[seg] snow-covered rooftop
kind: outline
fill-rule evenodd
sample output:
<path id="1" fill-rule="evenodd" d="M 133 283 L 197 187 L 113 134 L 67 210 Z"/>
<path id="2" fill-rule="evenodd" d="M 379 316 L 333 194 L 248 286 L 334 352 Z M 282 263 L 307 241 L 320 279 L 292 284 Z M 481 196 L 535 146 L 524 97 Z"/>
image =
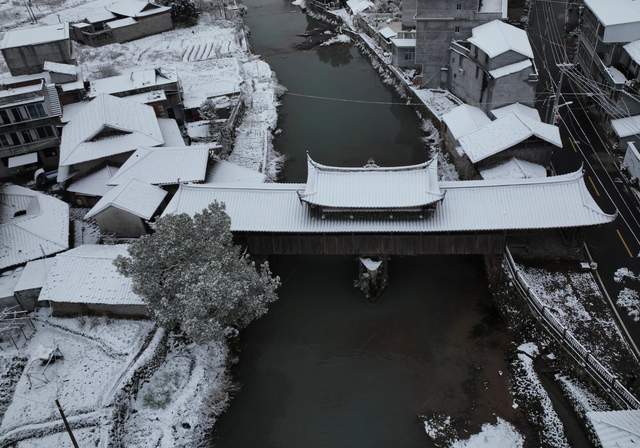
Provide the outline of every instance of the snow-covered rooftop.
<path id="1" fill-rule="evenodd" d="M 91 101 L 75 108 L 70 121 L 63 129 L 60 150 L 60 167 L 65 167 L 83 162 L 99 159 L 114 155 L 132 151 L 141 146 L 156 146 L 164 144 L 164 139 L 154 111 L 152 107 L 109 95 L 100 95 Z M 59 181 L 65 180 L 66 174 L 60 170 L 58 177 Z"/>
<path id="2" fill-rule="evenodd" d="M 167 11 L 171 9 L 168 7 L 157 5 L 146 0 L 122 0 L 113 3 L 108 6 L 108 10 L 117 15 L 133 17 L 138 17 Z"/>
<path id="3" fill-rule="evenodd" d="M 512 113 L 523 119 L 528 119 L 536 121 L 541 121 L 540 115 L 537 109 L 524 105 L 520 103 L 514 103 L 509 105 L 498 108 L 491 110 L 491 114 L 496 118 L 500 118 L 508 114 Z"/>
<path id="4" fill-rule="evenodd" d="M 503 116 L 474 132 L 464 136 L 459 141 L 461 147 L 472 163 L 476 163 L 510 148 L 534 136 L 557 147 L 562 147 L 562 143 L 559 130 L 556 126 L 521 117 L 512 113 Z"/>
<path id="5" fill-rule="evenodd" d="M 158 124 L 160 128 L 164 144 L 163 146 L 172 147 L 180 147 L 185 145 L 185 142 L 179 127 L 176 120 L 172 118 L 158 118 Z"/>
<path id="6" fill-rule="evenodd" d="M 103 94 L 116 94 L 141 89 L 146 89 L 152 87 L 161 87 L 178 81 L 177 74 L 173 71 L 158 68 L 154 69 L 135 70 L 128 73 L 115 76 L 98 79 L 91 81 L 90 92 L 90 96 L 94 97 Z"/>
<path id="7" fill-rule="evenodd" d="M 128 17 L 117 20 L 111 21 L 106 23 L 106 26 L 111 29 L 114 29 L 128 26 L 133 25 L 137 23 L 136 19 L 135 19 L 131 17 Z"/>
<path id="8" fill-rule="evenodd" d="M 448 129 L 456 140 L 460 139 L 462 136 L 467 135 L 485 126 L 491 122 L 488 116 L 480 108 L 466 104 L 461 105 L 456 107 L 442 116 L 442 121 L 446 124 Z"/>
<path id="9" fill-rule="evenodd" d="M 508 19 L 508 0 L 483 0 L 480 2 L 480 6 L 479 13 L 491 13 L 493 14 L 500 13 L 503 19 Z"/>
<path id="10" fill-rule="evenodd" d="M 392 38 L 391 41 L 394 46 L 398 48 L 412 48 L 416 47 L 416 39 L 406 38 Z"/>
<path id="11" fill-rule="evenodd" d="M 307 181 L 304 191 L 300 193 L 301 200 L 312 205 L 330 209 L 366 209 L 370 210 L 383 209 L 402 209 L 424 207 L 441 200 L 443 196 L 438 185 L 437 164 L 436 159 L 418 165 L 397 167 L 366 166 L 361 168 L 349 168 L 328 166 L 317 163 L 307 156 Z"/>
<path id="12" fill-rule="evenodd" d="M 640 64 L 640 40 L 636 40 L 627 44 L 623 47 L 624 49 L 630 57 L 636 64 Z"/>
<path id="13" fill-rule="evenodd" d="M 377 233 L 400 232 L 422 233 L 515 230 L 582 227 L 608 223 L 614 220 L 615 216 L 604 213 L 592 198 L 584 182 L 583 173 L 579 171 L 565 175 L 525 180 L 465 181 L 440 182 L 440 187 L 445 196 L 436 206 L 432 212 L 410 219 L 391 219 L 387 216 L 376 218 L 330 214 L 323 219 L 315 215 L 310 208 L 300 202 L 299 193 L 305 190 L 305 184 L 283 184 L 273 183 L 244 185 L 226 184 L 182 184 L 163 214 L 178 213 L 187 213 L 192 215 L 201 211 L 214 201 L 225 202 L 227 212 L 231 219 L 231 230 L 237 232 L 318 233 Z"/>
<path id="14" fill-rule="evenodd" d="M 51 259 L 45 258 L 31 261 L 27 263 L 21 274 L 20 278 L 14 288 L 14 292 L 40 288 L 45 284 L 49 264 L 51 264 Z"/>
<path id="15" fill-rule="evenodd" d="M 358 14 L 370 8 L 374 8 L 374 4 L 368 0 L 347 0 L 347 5 L 351 10 L 353 14 Z"/>
<path id="16" fill-rule="evenodd" d="M 466 40 L 479 48 L 492 58 L 507 52 L 512 51 L 516 52 L 528 58 L 533 59 L 534 57 L 533 51 L 526 31 L 515 27 L 500 20 L 495 20 L 490 22 L 476 27 L 472 29 L 472 36 Z"/>
<path id="17" fill-rule="evenodd" d="M 77 76 L 79 68 L 75 65 L 55 62 L 45 61 L 44 65 L 43 67 L 45 71 L 56 73 L 64 74 L 73 76 Z"/>
<path id="18" fill-rule="evenodd" d="M 224 160 L 220 160 L 212 163 L 208 168 L 205 183 L 237 183 L 241 182 L 246 184 L 251 182 L 262 183 L 266 180 L 265 174 L 259 172 Z"/>
<path id="19" fill-rule="evenodd" d="M 142 182 L 136 179 L 131 179 L 108 191 L 83 218 L 88 219 L 94 217 L 110 207 L 114 207 L 132 214 L 146 220 L 150 219 L 154 214 L 162 202 L 167 193 L 166 191 L 159 187 Z"/>
<path id="20" fill-rule="evenodd" d="M 528 59 L 518 62 L 494 69 L 489 71 L 489 74 L 494 78 L 500 78 L 511 74 L 518 73 L 521 71 L 533 66 L 533 64 L 531 60 Z"/>
<path id="21" fill-rule="evenodd" d="M 42 26 L 16 29 L 6 31 L 3 38 L 0 42 L 0 49 L 5 49 L 30 45 L 35 45 L 62 40 L 69 39 L 69 27 L 68 23 Z"/>
<path id="22" fill-rule="evenodd" d="M 531 178 L 546 177 L 547 173 L 545 167 L 538 164 L 515 158 L 512 158 L 508 160 L 497 164 L 485 169 L 480 169 L 480 174 L 483 179 L 526 179 Z"/>
<path id="23" fill-rule="evenodd" d="M 640 410 L 621 410 L 617 411 L 587 412 L 587 416 L 593 427 L 602 447 L 603 448 L 631 448 L 640 445 Z"/>
<path id="24" fill-rule="evenodd" d="M 584 0 L 585 6 L 591 10 L 602 24 L 606 26 L 625 24 L 629 23 L 640 22 L 640 5 L 638 1 L 634 0 L 615 0 L 615 6 L 613 6 L 611 0 Z"/>
<path id="25" fill-rule="evenodd" d="M 131 279 L 119 274 L 113 262 L 118 255 L 128 256 L 127 245 L 83 245 L 58 255 L 51 259 L 45 283 L 40 293 L 39 301 L 102 304 L 116 305 L 121 304 L 138 305 L 143 304 L 142 299 L 133 292 Z"/>
<path id="26" fill-rule="evenodd" d="M 0 269 L 20 264 L 65 250 L 69 247 L 69 206 L 61 200 L 17 185 L 7 184 L 0 186 Z"/>
<path id="27" fill-rule="evenodd" d="M 385 26 L 378 30 L 378 31 L 383 38 L 388 39 L 395 37 L 398 33 L 394 30 L 388 26 Z"/>
<path id="28" fill-rule="evenodd" d="M 615 133 L 619 138 L 623 138 L 638 134 L 640 134 L 640 115 L 636 115 L 632 116 L 611 120 L 611 124 L 613 129 Z"/>
<path id="29" fill-rule="evenodd" d="M 209 147 L 205 145 L 192 146 L 149 148 L 139 148 L 121 167 L 108 183 L 110 185 L 118 185 L 133 179 L 155 185 L 166 185 L 190 182 L 200 182 L 204 180 L 206 175 L 209 152 Z"/>
<path id="30" fill-rule="evenodd" d="M 100 197 L 104 195 L 113 187 L 108 185 L 108 182 L 118 170 L 118 167 L 107 165 L 96 171 L 94 171 L 74 181 L 67 186 L 66 190 L 78 194 L 83 195 Z"/>

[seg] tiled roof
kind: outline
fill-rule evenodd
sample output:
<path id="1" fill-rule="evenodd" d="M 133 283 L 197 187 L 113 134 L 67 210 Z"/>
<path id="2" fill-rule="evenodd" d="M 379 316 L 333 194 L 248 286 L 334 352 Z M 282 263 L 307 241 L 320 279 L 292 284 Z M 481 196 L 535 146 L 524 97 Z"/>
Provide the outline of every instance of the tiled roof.
<path id="1" fill-rule="evenodd" d="M 151 218 L 162 202 L 167 193 L 164 189 L 145 183 L 135 179 L 131 179 L 113 188 L 106 193 L 85 216 L 85 220 L 91 218 L 97 215 L 109 207 L 114 207 L 122 210 L 147 220 Z"/>

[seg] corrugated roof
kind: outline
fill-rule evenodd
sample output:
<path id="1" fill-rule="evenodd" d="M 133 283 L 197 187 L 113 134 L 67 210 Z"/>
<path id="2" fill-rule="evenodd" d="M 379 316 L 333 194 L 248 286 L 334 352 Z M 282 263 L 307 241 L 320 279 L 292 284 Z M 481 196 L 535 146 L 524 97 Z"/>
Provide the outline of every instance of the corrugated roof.
<path id="1" fill-rule="evenodd" d="M 69 26 L 67 22 L 61 24 L 49 25 L 36 27 L 15 29 L 6 31 L 3 38 L 0 42 L 0 49 L 4 49 L 24 46 L 29 45 L 35 45 L 62 40 L 69 39 Z"/>
<path id="2" fill-rule="evenodd" d="M 480 174 L 483 179 L 524 179 L 531 178 L 546 177 L 547 173 L 544 166 L 515 158 L 512 158 L 507 161 L 502 162 L 488 168 L 480 170 Z"/>
<path id="3" fill-rule="evenodd" d="M 118 185 L 133 179 L 155 185 L 166 185 L 190 182 L 200 182 L 205 180 L 209 153 L 209 147 L 205 145 L 196 146 L 149 148 L 140 148 L 129 158 L 109 181 L 108 185 Z"/>
<path id="4" fill-rule="evenodd" d="M 594 201 L 585 185 L 582 171 L 565 175 L 539 179 L 488 181 L 467 181 L 441 182 L 440 186 L 445 196 L 436 206 L 434 211 L 412 219 L 369 218 L 354 216 L 352 220 L 347 216 L 330 214 L 322 218 L 313 214 L 309 207 L 299 200 L 298 193 L 305 189 L 305 184 L 300 184 L 222 185 L 182 185 L 165 210 L 164 214 L 177 213 L 193 214 L 199 212 L 214 201 L 223 202 L 230 217 L 232 231 L 241 232 L 312 233 L 390 233 L 420 233 L 498 231 L 580 227 L 609 223 L 616 217 L 604 213 Z"/>
<path id="5" fill-rule="evenodd" d="M 533 59 L 534 57 L 533 51 L 526 31 L 515 27 L 500 20 L 495 20 L 490 22 L 476 27 L 472 29 L 472 36 L 466 40 L 479 48 L 492 58 L 512 50 L 528 58 Z"/>
<path id="6" fill-rule="evenodd" d="M 158 87 L 177 82 L 178 78 L 174 71 L 157 68 L 151 69 L 135 70 L 124 74 L 98 79 L 91 81 L 90 92 L 90 96 L 97 96 L 101 94 L 116 94 L 145 88 Z"/>
<path id="7" fill-rule="evenodd" d="M 60 150 L 60 167 L 67 166 L 98 159 L 135 150 L 138 146 L 155 146 L 162 145 L 164 141 L 153 107 L 109 95 L 101 95 L 87 103 L 83 103 L 75 109 L 70 121 L 63 129 Z M 60 181 L 66 179 L 58 177 Z"/>
<path id="8" fill-rule="evenodd" d="M 588 412 L 587 415 L 600 441 L 602 448 L 632 448 L 640 446 L 640 410 L 623 410 L 619 411 Z"/>
<path id="9" fill-rule="evenodd" d="M 461 147 L 472 163 L 477 163 L 514 146 L 534 136 L 539 138 L 551 144 L 561 148 L 562 144 L 559 129 L 555 126 L 520 117 L 512 113 L 503 116 L 474 132 L 464 136 L 459 140 Z"/>
<path id="10" fill-rule="evenodd" d="M 170 147 L 181 147 L 185 145 L 185 142 L 179 127 L 176 120 L 172 118 L 158 118 L 158 122 L 164 142 L 163 146 Z"/>
<path id="11" fill-rule="evenodd" d="M 0 269 L 20 264 L 65 250 L 69 247 L 69 205 L 58 199 L 17 185 L 7 184 L 0 186 Z"/>
<path id="12" fill-rule="evenodd" d="M 86 219 L 92 218 L 100 213 L 110 207 L 114 207 L 132 214 L 146 220 L 150 219 L 158 208 L 167 194 L 167 192 L 161 188 L 140 181 L 135 179 L 130 180 L 113 188 L 106 193 L 84 217 Z"/>
<path id="13" fill-rule="evenodd" d="M 141 298 L 132 291 L 132 280 L 119 274 L 113 262 L 118 255 L 128 256 L 127 245 L 84 245 L 58 255 L 51 260 L 45 284 L 40 293 L 39 301 L 117 305 L 125 304 L 132 305 L 143 305 Z"/>
<path id="14" fill-rule="evenodd" d="M 34 260 L 27 263 L 21 274 L 20 278 L 14 288 L 14 292 L 40 288 L 45 284 L 48 267 L 51 263 L 51 259 L 44 259 Z"/>
<path id="15" fill-rule="evenodd" d="M 367 209 L 391 209 L 423 207 L 438 201 L 443 197 L 438 184 L 436 159 L 418 165 L 398 167 L 386 167 L 368 166 L 361 168 L 353 168 L 333 167 L 320 164 L 314 161 L 308 155 L 307 160 L 308 175 L 305 189 L 300 195 L 301 200 L 310 204 L 326 208 Z"/>
<path id="16" fill-rule="evenodd" d="M 532 66 L 533 65 L 531 60 L 528 59 L 508 65 L 495 69 L 489 71 L 489 74 L 494 78 L 500 78 L 512 74 L 517 73 Z"/>
<path id="17" fill-rule="evenodd" d="M 245 184 L 253 182 L 258 183 L 263 183 L 266 178 L 265 174 L 259 172 L 227 161 L 220 160 L 211 163 L 207 171 L 205 182 L 208 183 L 233 183 L 244 182 Z"/>
<path id="18" fill-rule="evenodd" d="M 442 116 L 442 121 L 446 124 L 448 129 L 456 140 L 477 130 L 490 123 L 491 121 L 484 111 L 477 107 L 464 104 L 454 108 Z"/>

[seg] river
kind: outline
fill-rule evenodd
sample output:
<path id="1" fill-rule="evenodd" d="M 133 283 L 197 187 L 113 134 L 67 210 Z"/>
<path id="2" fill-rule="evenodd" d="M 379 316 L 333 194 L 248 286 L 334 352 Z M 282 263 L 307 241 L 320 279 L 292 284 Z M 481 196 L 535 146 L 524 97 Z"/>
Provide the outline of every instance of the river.
<path id="1" fill-rule="evenodd" d="M 424 257 L 392 258 L 390 265 L 390 285 L 379 303 L 368 303 L 352 285 L 356 272 L 355 259 L 344 257 L 273 257 L 272 268 L 283 280 L 280 296 L 267 315 L 243 332 L 240 343 L 240 359 L 232 374 L 241 387 L 228 410 L 217 423 L 213 442 L 216 447 L 251 448 L 430 447 L 419 416 L 437 413 L 453 416 L 471 431 L 478 431 L 482 423 L 495 422 L 496 414 L 528 431 L 514 410 L 506 382 L 510 336 L 492 304 L 480 258 L 471 257 Z M 427 159 L 417 117 L 409 107 L 395 104 L 362 104 L 284 95 L 279 124 L 283 132 L 275 141 L 276 149 L 286 157 L 282 181 L 305 181 L 307 150 L 319 163 L 361 166 L 370 158 L 382 165 L 413 164 Z M 289 92 L 306 95 L 395 103 L 402 102 L 380 79 L 367 60 L 352 46 L 332 46 L 299 51 L 295 45 L 305 40 L 298 35 L 321 26 L 284 0 L 246 0 L 253 52 L 263 55 Z"/>

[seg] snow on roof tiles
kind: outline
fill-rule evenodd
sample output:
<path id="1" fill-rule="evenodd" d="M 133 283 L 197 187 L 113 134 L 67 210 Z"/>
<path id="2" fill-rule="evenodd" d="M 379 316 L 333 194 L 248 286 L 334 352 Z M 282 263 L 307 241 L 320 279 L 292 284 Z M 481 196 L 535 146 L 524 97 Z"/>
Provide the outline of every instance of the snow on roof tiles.
<path id="1" fill-rule="evenodd" d="M 442 116 L 442 121 L 446 124 L 448 129 L 456 140 L 460 139 L 462 136 L 467 135 L 485 126 L 491 122 L 488 116 L 480 108 L 470 105 L 464 104 L 454 108 Z"/>
<path id="2" fill-rule="evenodd" d="M 547 177 L 546 169 L 544 166 L 515 158 L 512 158 L 507 161 L 502 162 L 488 168 L 480 170 L 480 174 L 483 179 L 526 179 L 530 178 Z"/>
<path id="3" fill-rule="evenodd" d="M 602 447 L 605 448 L 630 448 L 640 445 L 640 410 L 622 410 L 619 411 L 588 412 L 587 416 L 593 427 Z"/>
<path id="4" fill-rule="evenodd" d="M 358 14 L 370 8 L 374 7 L 374 5 L 371 1 L 367 0 L 347 0 L 347 4 L 348 6 L 351 10 L 353 14 Z"/>
<path id="5" fill-rule="evenodd" d="M 435 159 L 418 165 L 398 167 L 371 167 L 353 168 L 333 167 L 320 164 L 314 161 L 308 155 L 307 160 L 308 171 L 306 188 L 300 195 L 301 200 L 310 204 L 328 208 L 363 209 L 383 209 L 423 207 L 441 200 L 443 196 L 438 185 L 437 170 L 437 163 Z"/>
<path id="6" fill-rule="evenodd" d="M 69 247 L 69 206 L 58 199 L 17 185 L 6 184 L 0 186 L 0 269 L 24 263 L 38 258 L 65 250 Z"/>
<path id="7" fill-rule="evenodd" d="M 39 295 L 39 301 L 120 305 L 124 304 L 133 305 L 143 305 L 143 300 L 132 291 L 132 280 L 119 273 L 113 263 L 117 255 L 128 256 L 127 245 L 83 245 L 58 255 L 51 260 L 45 283 Z"/>
<path id="8" fill-rule="evenodd" d="M 91 81 L 90 92 L 90 96 L 94 97 L 103 94 L 114 94 L 127 92 L 129 91 L 152 87 L 158 87 L 177 82 L 178 80 L 176 73 L 172 71 L 157 68 L 153 69 L 135 70 L 124 74 L 98 79 Z"/>
<path id="9" fill-rule="evenodd" d="M 399 48 L 411 48 L 416 47 L 416 39 L 404 38 L 392 38 L 391 41 L 393 45 Z"/>
<path id="10" fill-rule="evenodd" d="M 169 7 L 160 6 L 145 0 L 122 0 L 108 5 L 107 9 L 113 13 L 118 15 L 132 17 L 139 17 L 147 15 L 154 14 L 170 10 Z"/>
<path id="11" fill-rule="evenodd" d="M 106 166 L 72 182 L 65 190 L 82 195 L 102 197 L 113 187 L 107 184 L 108 182 L 118 170 L 118 168 L 107 164 Z"/>
<path id="12" fill-rule="evenodd" d="M 78 68 L 76 65 L 60 63 L 57 62 L 45 61 L 44 66 L 44 70 L 50 72 L 63 74 L 75 76 L 78 74 Z"/>
<path id="13" fill-rule="evenodd" d="M 378 31 L 383 38 L 388 39 L 397 36 L 397 32 L 388 26 L 385 26 L 378 30 Z"/>
<path id="14" fill-rule="evenodd" d="M 510 113 L 514 114 L 520 118 L 528 119 L 536 121 L 541 121 L 540 115 L 537 109 L 524 105 L 520 103 L 514 103 L 509 105 L 498 108 L 491 110 L 492 115 L 496 118 L 500 118 Z"/>
<path id="15" fill-rule="evenodd" d="M 623 46 L 624 49 L 630 57 L 636 64 L 640 64 L 640 40 L 636 40 L 634 41 L 629 43 Z"/>
<path id="16" fill-rule="evenodd" d="M 240 182 L 249 183 L 253 182 L 258 183 L 263 183 L 266 179 L 265 174 L 259 172 L 224 160 L 220 160 L 211 164 L 207 171 L 205 182 L 208 183 L 235 183 Z"/>
<path id="17" fill-rule="evenodd" d="M 88 219 L 94 217 L 105 210 L 110 207 L 114 207 L 132 214 L 146 220 L 150 219 L 158 208 L 167 194 L 162 188 L 142 182 L 136 179 L 131 179 L 126 182 L 119 185 L 113 188 L 106 193 L 85 216 L 84 219 Z"/>
<path id="18" fill-rule="evenodd" d="M 476 27 L 472 29 L 472 36 L 466 40 L 479 48 L 492 58 L 512 50 L 528 58 L 533 59 L 534 57 L 533 51 L 526 31 L 515 27 L 500 20 L 495 20 L 490 22 Z"/>
<path id="19" fill-rule="evenodd" d="M 27 263 L 21 274 L 20 278 L 14 288 L 14 292 L 40 288 L 45 284 L 48 267 L 51 263 L 51 259 L 45 259 L 34 260 Z"/>
<path id="20" fill-rule="evenodd" d="M 149 148 L 140 148 L 129 158 L 109 181 L 108 185 L 119 185 L 132 179 L 136 179 L 154 185 L 168 185 L 189 182 L 200 182 L 205 179 L 209 154 L 209 146 L 203 145 L 192 146 Z"/>
<path id="21" fill-rule="evenodd" d="M 500 78 L 512 74 L 517 73 L 523 70 L 533 66 L 532 60 L 527 59 L 527 60 L 522 61 L 511 64 L 495 69 L 489 71 L 489 74 L 494 78 Z"/>
<path id="22" fill-rule="evenodd" d="M 615 0 L 615 7 L 612 3 L 612 0 L 585 0 L 585 6 L 590 9 L 604 26 L 616 25 L 636 22 L 640 22 L 640 3 L 635 0 Z"/>
<path id="23" fill-rule="evenodd" d="M 15 29 L 6 31 L 3 38 L 0 42 L 0 49 L 5 49 L 31 45 L 36 45 L 51 42 L 69 39 L 69 26 L 67 22 L 61 24 Z"/>
<path id="24" fill-rule="evenodd" d="M 559 130 L 556 126 L 524 118 L 511 113 L 503 116 L 474 132 L 464 136 L 459 141 L 461 147 L 472 163 L 477 163 L 514 146 L 534 136 L 549 143 L 561 148 L 562 146 Z"/>
<path id="25" fill-rule="evenodd" d="M 619 138 L 623 138 L 638 134 L 640 134 L 640 115 L 636 115 L 632 116 L 611 120 L 611 124 L 613 129 L 615 133 Z"/>
<path id="26" fill-rule="evenodd" d="M 299 200 L 298 193 L 305 189 L 305 184 L 285 184 L 269 183 L 258 185 L 182 184 L 163 214 L 178 213 L 196 214 L 214 201 L 225 202 L 227 214 L 231 217 L 231 230 L 235 232 L 318 233 L 386 233 L 390 232 L 425 233 L 517 230 L 581 227 L 610 223 L 616 216 L 604 213 L 594 201 L 585 185 L 582 171 L 565 175 L 538 179 L 490 181 L 456 181 L 439 183 L 445 196 L 432 213 L 425 213 L 423 218 L 393 220 L 388 218 L 355 217 L 351 219 L 343 215 L 328 215 L 321 219 Z"/>
<path id="27" fill-rule="evenodd" d="M 164 141 L 153 107 L 109 95 L 100 95 L 91 101 L 76 107 L 69 123 L 63 128 L 60 149 L 60 166 L 67 166 L 132 151 L 138 146 L 155 146 L 162 145 Z"/>
<path id="28" fill-rule="evenodd" d="M 136 24 L 137 22 L 134 18 L 128 17 L 122 19 L 111 21 L 106 23 L 106 26 L 111 29 L 114 29 L 128 26 Z"/>
<path id="29" fill-rule="evenodd" d="M 170 147 L 181 147 L 185 145 L 185 142 L 179 127 L 175 119 L 171 118 L 158 118 L 158 122 L 164 142 L 163 146 Z"/>

